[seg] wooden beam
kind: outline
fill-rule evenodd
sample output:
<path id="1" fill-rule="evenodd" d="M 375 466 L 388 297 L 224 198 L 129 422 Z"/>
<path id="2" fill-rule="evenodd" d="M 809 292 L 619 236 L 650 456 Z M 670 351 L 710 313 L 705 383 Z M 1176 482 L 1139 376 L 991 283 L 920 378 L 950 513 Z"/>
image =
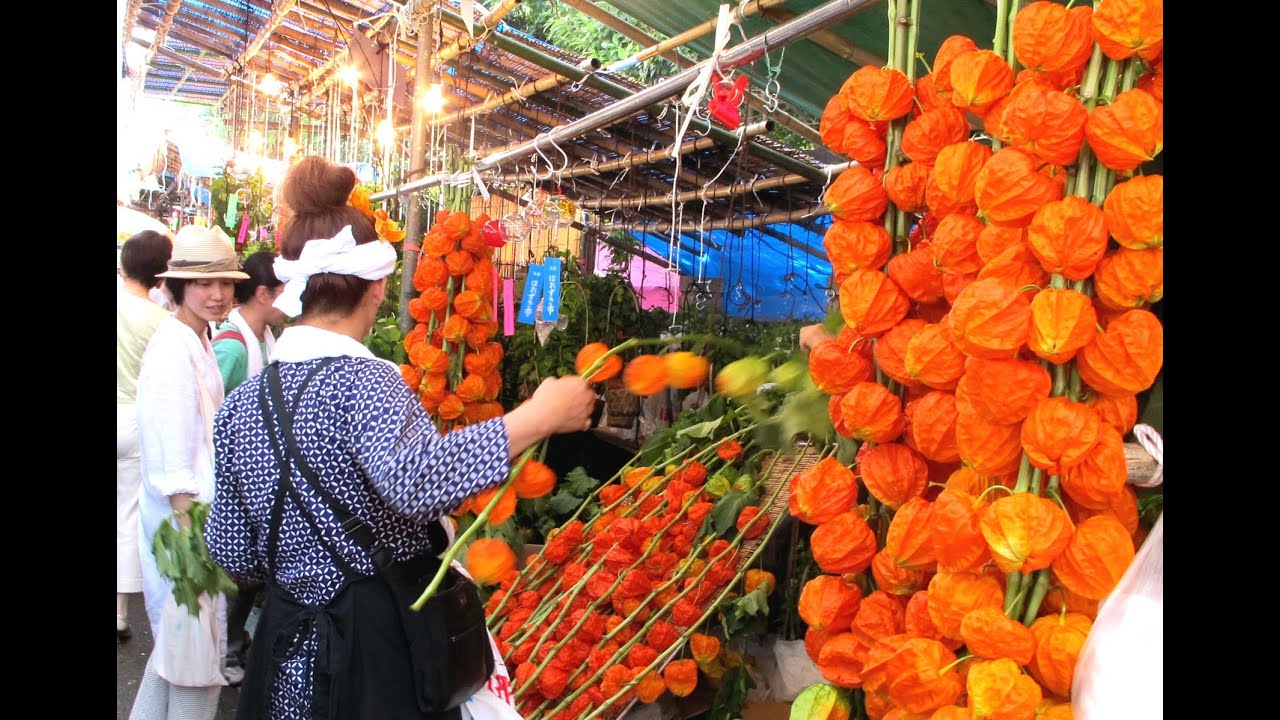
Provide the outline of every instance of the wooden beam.
<path id="1" fill-rule="evenodd" d="M 236 65 L 243 67 L 261 48 L 295 5 L 296 0 L 274 0 L 271 13 L 255 35 L 247 44 L 240 54 L 235 59 Z"/>
<path id="2" fill-rule="evenodd" d="M 746 218 L 708 223 L 704 230 L 728 229 L 733 230 L 756 228 L 764 225 L 782 222 L 789 222 L 831 214 L 825 206 L 816 205 L 808 207 L 784 211 L 778 211 Z M 603 226 L 608 230 L 632 230 L 657 234 L 670 232 L 673 224 L 669 221 L 651 224 L 637 223 L 617 223 Z M 699 230 L 698 223 L 686 223 L 679 225 L 677 232 L 694 232 Z"/>
<path id="3" fill-rule="evenodd" d="M 142 0 L 128 0 L 125 10 L 122 29 L 122 47 L 127 46 L 132 39 L 134 26 L 138 19 L 142 4 Z"/>
<path id="4" fill-rule="evenodd" d="M 778 240 L 789 246 L 802 251 L 811 256 L 822 261 L 829 262 L 829 258 L 825 252 L 816 250 L 804 243 L 798 241 L 767 226 L 757 228 L 765 234 Z"/>
<path id="5" fill-rule="evenodd" d="M 611 14 L 588 0 L 561 0 L 562 3 L 617 32 L 644 48 L 658 45 L 660 41 L 647 34 L 633 25 Z M 680 63 L 683 59 L 673 49 L 662 52 L 661 56 L 679 67 L 684 68 Z"/>
<path id="6" fill-rule="evenodd" d="M 830 30 L 818 30 L 811 34 L 808 38 L 841 59 L 852 62 L 860 66 L 869 65 L 876 67 L 883 67 L 889 63 L 886 59 L 854 45 Z M 794 11 L 778 8 L 763 11 L 764 16 L 780 24 L 794 19 L 798 15 Z"/>
<path id="7" fill-rule="evenodd" d="M 163 47 L 166 40 L 168 30 L 181 4 L 181 0 L 168 0 L 164 17 L 159 27 L 156 31 L 154 39 L 154 43 L 156 47 Z"/>

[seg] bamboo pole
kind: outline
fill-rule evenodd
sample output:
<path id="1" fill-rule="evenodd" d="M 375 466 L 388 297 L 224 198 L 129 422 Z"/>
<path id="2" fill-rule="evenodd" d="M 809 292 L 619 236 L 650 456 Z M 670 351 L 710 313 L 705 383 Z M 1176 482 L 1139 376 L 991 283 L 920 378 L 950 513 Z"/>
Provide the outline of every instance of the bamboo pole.
<path id="1" fill-rule="evenodd" d="M 248 42 L 243 50 L 234 60 L 236 65 L 242 67 L 260 50 L 288 14 L 292 11 L 297 0 L 274 0 L 270 16 L 266 20 L 252 39 Z"/>
<path id="2" fill-rule="evenodd" d="M 678 232 L 693 232 L 709 230 L 740 230 L 756 228 L 765 225 L 806 219 L 831 214 L 824 205 L 815 205 L 806 208 L 784 211 L 777 211 L 752 217 L 712 222 L 702 226 L 695 222 L 682 223 L 676 228 Z M 652 233 L 663 233 L 672 231 L 672 223 L 667 221 L 652 224 L 638 223 L 629 223 L 607 224 L 602 227 L 602 231 L 621 230 L 628 230 Z"/>
<path id="3" fill-rule="evenodd" d="M 411 106 L 410 151 L 408 165 L 402 176 L 406 179 L 411 179 L 426 172 L 424 166 L 427 144 L 428 121 L 426 109 L 418 102 L 413 102 Z M 409 333 L 416 322 L 407 309 L 415 291 L 413 282 L 418 258 L 418 251 L 410 249 L 410 242 L 403 242 L 402 247 L 402 267 L 399 315 L 401 332 Z M 420 204 L 415 197 L 406 203 L 405 237 L 415 242 L 425 233 L 425 220 Z M 422 51 L 418 54 L 414 82 L 414 98 L 423 98 L 427 94 L 431 55 Z M 418 25 L 418 38 L 430 37 L 431 23 L 428 15 Z"/>
<path id="4" fill-rule="evenodd" d="M 831 31 L 825 29 L 814 33 L 810 39 L 821 47 L 836 55 L 839 59 L 862 65 L 869 65 L 875 67 L 883 67 L 889 63 L 886 59 L 853 44 Z M 765 17 L 776 22 L 784 22 L 794 19 L 797 14 L 793 11 L 780 8 L 764 12 Z"/>
<path id="5" fill-rule="evenodd" d="M 735 196 L 757 191 L 806 183 L 811 181 L 806 177 L 794 173 L 782 176 L 733 184 L 719 188 L 697 190 L 680 193 L 675 196 L 674 201 L 680 203 L 690 202 L 698 200 L 709 200 Z M 592 201 L 583 201 L 580 205 L 583 209 L 592 210 L 623 208 L 634 208 L 671 203 L 674 198 L 670 194 L 662 196 L 642 198 L 603 199 Z M 856 163 L 850 162 L 827 166 L 832 178 L 842 173 Z"/>
<path id="6" fill-rule="evenodd" d="M 167 34 L 177 12 L 181 4 L 181 0 L 168 0 L 164 17 L 156 31 L 152 42 L 156 48 L 160 48 L 164 46 L 167 38 Z"/>
<path id="7" fill-rule="evenodd" d="M 455 58 L 461 53 L 471 50 L 475 43 L 475 38 L 465 33 L 460 33 L 454 40 L 440 49 L 433 55 L 431 65 L 437 67 Z M 494 29 L 499 21 L 518 6 L 521 0 L 503 0 L 500 4 L 488 12 L 479 22 L 479 30 L 481 36 Z"/>
<path id="8" fill-rule="evenodd" d="M 132 40 L 134 26 L 138 20 L 142 4 L 142 0 L 128 0 L 125 11 L 122 27 L 122 49 L 127 47 Z"/>
<path id="9" fill-rule="evenodd" d="M 612 63 L 603 70 L 607 73 L 615 73 L 629 68 L 639 63 L 672 50 L 715 30 L 718 19 L 712 19 L 660 42 L 653 44 L 628 58 Z M 748 17 L 777 6 L 783 5 L 789 0 L 750 0 L 735 11 L 740 18 Z"/>
<path id="10" fill-rule="evenodd" d="M 441 117 L 438 121 L 441 125 L 446 125 L 460 119 L 465 119 L 480 114 L 490 112 L 499 108 L 571 82 L 573 79 L 553 73 L 541 77 L 531 82 L 524 83 L 501 95 L 491 97 L 483 102 Z M 601 65 L 599 59 L 589 58 L 579 66 L 584 72 L 598 70 Z"/>

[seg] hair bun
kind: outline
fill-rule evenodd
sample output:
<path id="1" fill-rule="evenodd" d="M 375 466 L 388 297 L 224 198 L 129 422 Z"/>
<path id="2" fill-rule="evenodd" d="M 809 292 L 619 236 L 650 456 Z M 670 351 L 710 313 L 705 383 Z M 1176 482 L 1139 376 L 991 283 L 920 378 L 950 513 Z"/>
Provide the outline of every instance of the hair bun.
<path id="1" fill-rule="evenodd" d="M 322 212 L 346 205 L 350 194 L 357 182 L 356 174 L 349 168 L 331 163 L 319 156 L 311 156 L 302 159 L 289 170 L 281 186 L 281 200 L 293 214 L 305 214 Z"/>

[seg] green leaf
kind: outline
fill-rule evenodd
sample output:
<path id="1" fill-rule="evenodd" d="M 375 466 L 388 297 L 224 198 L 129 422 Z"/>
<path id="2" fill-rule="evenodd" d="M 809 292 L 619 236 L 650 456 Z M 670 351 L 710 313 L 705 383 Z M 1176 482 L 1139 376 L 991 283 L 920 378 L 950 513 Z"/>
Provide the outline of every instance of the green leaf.
<path id="1" fill-rule="evenodd" d="M 584 498 L 591 494 L 602 482 L 589 476 L 584 468 L 580 466 L 570 471 L 565 477 L 562 482 L 562 489 L 579 498 Z"/>
<path id="2" fill-rule="evenodd" d="M 733 720 L 739 718 L 749 690 L 756 686 L 744 666 L 739 665 L 727 671 L 721 681 L 709 715 L 709 720 Z"/>
<path id="3" fill-rule="evenodd" d="M 823 683 L 814 683 L 799 694 L 792 703 L 789 720 L 809 720 L 813 718 L 842 717 L 852 717 L 852 703 L 849 691 Z"/>
<path id="4" fill-rule="evenodd" d="M 848 466 L 852 466 L 856 458 L 857 453 L 860 447 L 860 442 L 856 440 L 842 436 L 837 436 L 837 449 L 836 458 L 839 463 Z"/>
<path id="5" fill-rule="evenodd" d="M 552 513 L 559 516 L 572 515 L 582 503 L 582 498 L 580 498 L 562 490 L 551 496 L 548 507 Z"/>
<path id="6" fill-rule="evenodd" d="M 728 531 L 736 529 L 736 522 L 743 508 L 758 503 L 758 492 L 744 492 L 737 490 L 732 490 L 716 503 L 709 514 L 712 524 L 712 529 L 716 535 L 725 536 Z"/>
<path id="7" fill-rule="evenodd" d="M 706 438 L 710 436 L 720 424 L 723 420 L 723 416 L 712 420 L 693 425 L 680 430 L 677 434 L 681 436 L 685 435 L 696 438 Z"/>
<path id="8" fill-rule="evenodd" d="M 767 622 L 769 610 L 766 587 L 761 586 L 749 593 L 723 602 L 720 609 L 725 630 L 727 637 L 733 637 L 740 634 L 749 627 L 759 622 Z"/>

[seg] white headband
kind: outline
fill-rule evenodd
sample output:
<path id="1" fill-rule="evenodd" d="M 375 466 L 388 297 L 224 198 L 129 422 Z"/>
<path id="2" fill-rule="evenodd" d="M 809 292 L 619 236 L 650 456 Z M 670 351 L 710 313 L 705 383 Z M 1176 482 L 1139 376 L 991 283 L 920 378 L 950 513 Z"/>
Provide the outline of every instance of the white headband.
<path id="1" fill-rule="evenodd" d="M 288 260 L 281 256 L 275 259 L 273 269 L 277 278 L 286 283 L 284 290 L 274 302 L 274 306 L 290 317 L 296 317 L 302 313 L 301 297 L 311 276 L 322 273 L 352 275 L 368 280 L 379 280 L 394 271 L 397 255 L 390 243 L 381 240 L 357 245 L 349 224 L 332 238 L 310 240 L 305 244 L 298 260 Z"/>

